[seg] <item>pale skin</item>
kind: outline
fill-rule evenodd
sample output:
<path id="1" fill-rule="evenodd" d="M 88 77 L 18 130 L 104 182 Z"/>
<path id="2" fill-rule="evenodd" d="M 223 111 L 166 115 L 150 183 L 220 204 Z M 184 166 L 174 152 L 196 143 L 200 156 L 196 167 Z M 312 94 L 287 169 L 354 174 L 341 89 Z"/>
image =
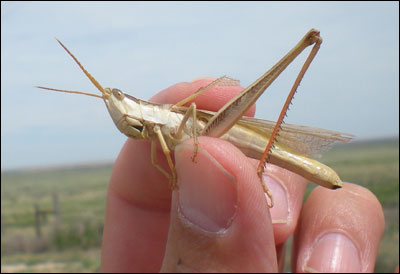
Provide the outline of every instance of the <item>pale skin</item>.
<path id="1" fill-rule="evenodd" d="M 302 201 L 306 183 L 304 178 L 283 169 L 273 166 L 266 167 L 270 176 L 282 184 L 277 187 L 272 184 L 270 188 L 275 200 L 275 207 L 270 211 L 266 205 L 267 201 L 256 173 L 257 161 L 245 157 L 239 150 L 229 143 L 215 138 L 199 137 L 199 154 L 195 164 L 189 159 L 193 152 L 193 141 L 189 140 L 175 152 L 176 167 L 178 175 L 178 190 L 170 191 L 165 176 L 156 170 L 150 160 L 150 142 L 128 139 L 115 162 L 107 195 L 106 216 L 103 239 L 101 270 L 105 272 L 171 272 L 175 271 L 218 272 L 275 272 L 280 271 L 284 242 L 295 233 L 295 248 L 292 257 L 292 272 L 302 272 L 312 269 L 327 270 L 326 257 L 313 257 L 309 259 L 308 253 L 314 240 L 325 231 L 340 232 L 353 241 L 359 252 L 360 266 L 348 265 L 344 261 L 327 269 L 354 270 L 357 266 L 361 272 L 373 272 L 377 250 L 384 228 L 384 220 L 381 206 L 375 196 L 366 189 L 354 184 L 344 184 L 343 189 L 329 190 L 317 186 L 302 209 Z M 223 193 L 219 203 L 235 203 L 233 217 L 217 223 L 223 226 L 223 232 L 210 231 L 204 215 L 199 223 L 186 215 L 185 205 L 197 200 L 212 203 L 212 199 L 208 194 L 197 197 L 204 189 L 196 191 L 198 187 L 207 187 L 213 194 L 223 189 L 218 178 L 207 186 L 207 182 L 213 180 L 207 172 L 212 169 L 207 153 L 235 180 L 234 196 Z M 215 87 L 195 100 L 197 108 L 216 111 L 243 88 L 237 86 Z M 161 92 L 152 98 L 153 103 L 174 103 L 188 96 L 200 87 L 210 83 L 211 79 L 199 79 L 189 83 L 180 83 Z M 288 217 L 279 224 L 272 224 L 271 219 L 282 220 L 281 207 L 288 203 Z M 159 151 L 157 156 L 160 166 L 168 168 L 163 152 Z M 203 184 L 192 185 L 193 180 L 203 180 Z M 254 115 L 254 106 L 246 115 Z M 231 214 L 228 207 L 220 212 Z"/>

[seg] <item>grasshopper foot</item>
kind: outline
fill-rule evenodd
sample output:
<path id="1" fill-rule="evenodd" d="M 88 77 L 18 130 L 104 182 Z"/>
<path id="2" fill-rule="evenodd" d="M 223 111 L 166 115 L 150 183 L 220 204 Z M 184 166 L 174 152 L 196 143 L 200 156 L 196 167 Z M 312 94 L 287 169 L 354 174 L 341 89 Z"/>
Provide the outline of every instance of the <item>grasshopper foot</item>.
<path id="1" fill-rule="evenodd" d="M 168 186 L 171 191 L 176 190 L 174 189 L 178 189 L 177 179 L 176 176 L 171 176 L 169 179 L 169 186 Z"/>
<path id="2" fill-rule="evenodd" d="M 198 152 L 198 143 L 195 142 L 194 144 L 194 148 L 193 155 L 191 158 L 191 159 L 193 163 L 197 163 L 195 159 L 196 159 Z"/>
<path id="3" fill-rule="evenodd" d="M 259 169 L 258 172 L 257 172 L 260 179 L 261 184 L 263 189 L 270 201 L 270 203 L 269 204 L 267 200 L 267 206 L 270 208 L 272 208 L 274 205 L 273 197 L 271 192 L 269 190 L 265 182 L 264 183 L 263 174 L 263 170 L 261 169 Z"/>

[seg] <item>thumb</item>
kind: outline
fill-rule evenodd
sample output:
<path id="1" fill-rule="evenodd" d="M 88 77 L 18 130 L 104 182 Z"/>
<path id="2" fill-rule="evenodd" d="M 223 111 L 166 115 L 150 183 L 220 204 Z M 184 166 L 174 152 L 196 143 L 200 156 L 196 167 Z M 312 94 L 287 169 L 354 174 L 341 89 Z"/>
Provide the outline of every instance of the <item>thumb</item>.
<path id="1" fill-rule="evenodd" d="M 161 271 L 168 272 L 277 272 L 277 263 L 273 231 L 265 196 L 263 192 L 253 164 L 235 147 L 229 143 L 219 139 L 204 137 L 200 137 L 198 153 L 194 164 L 191 159 L 193 152 L 193 141 L 189 140 L 175 148 L 175 156 L 178 179 L 178 190 L 173 192 L 170 225 L 165 255 Z"/>

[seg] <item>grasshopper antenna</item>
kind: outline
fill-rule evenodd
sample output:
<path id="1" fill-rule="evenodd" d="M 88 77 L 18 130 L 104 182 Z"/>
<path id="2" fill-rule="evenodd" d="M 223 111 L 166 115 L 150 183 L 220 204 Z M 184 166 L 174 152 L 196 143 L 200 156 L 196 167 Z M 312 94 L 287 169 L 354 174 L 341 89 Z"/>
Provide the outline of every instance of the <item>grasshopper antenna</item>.
<path id="1" fill-rule="evenodd" d="M 61 92 L 70 93 L 80 94 L 90 96 L 101 98 L 103 98 L 103 97 L 96 94 L 94 94 L 78 91 L 65 90 L 59 89 L 49 88 L 40 86 L 36 86 L 34 87 L 46 90 Z"/>
<path id="2" fill-rule="evenodd" d="M 55 38 L 57 41 L 67 52 L 74 60 L 84 73 L 89 79 L 104 96 L 105 93 L 103 87 L 99 84 L 97 80 L 88 72 L 86 70 L 77 59 L 68 49 L 61 41 L 56 38 Z"/>
<path id="3" fill-rule="evenodd" d="M 84 68 L 78 60 L 68 49 L 59 39 L 55 38 L 57 41 L 65 50 L 74 60 L 89 79 L 96 87 L 102 94 L 103 96 L 96 95 L 94 94 L 77 91 L 65 90 L 50 88 L 38 86 L 34 87 L 39 88 L 52 91 L 62 92 L 79 94 L 91 96 L 101 98 L 102 98 L 107 95 L 106 94 L 103 87 L 99 84 L 97 80 Z"/>

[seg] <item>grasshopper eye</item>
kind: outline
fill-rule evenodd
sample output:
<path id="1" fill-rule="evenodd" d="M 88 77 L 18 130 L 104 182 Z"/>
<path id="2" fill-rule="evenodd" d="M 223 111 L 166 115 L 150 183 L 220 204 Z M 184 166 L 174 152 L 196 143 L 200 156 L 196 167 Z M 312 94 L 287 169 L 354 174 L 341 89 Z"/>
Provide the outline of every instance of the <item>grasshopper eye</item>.
<path id="1" fill-rule="evenodd" d="M 122 100 L 124 98 L 124 94 L 123 92 L 119 90 L 114 88 L 113 90 L 112 88 L 112 93 L 117 99 Z"/>

